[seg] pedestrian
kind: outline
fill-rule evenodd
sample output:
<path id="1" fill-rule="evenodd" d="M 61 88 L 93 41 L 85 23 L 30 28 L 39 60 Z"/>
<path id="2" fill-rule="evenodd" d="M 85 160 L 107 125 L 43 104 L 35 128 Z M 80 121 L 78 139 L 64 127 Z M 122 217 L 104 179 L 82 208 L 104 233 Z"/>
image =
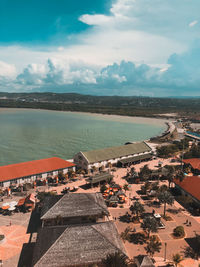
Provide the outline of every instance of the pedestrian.
<path id="1" fill-rule="evenodd" d="M 190 220 L 189 225 L 190 227 L 192 225 Z"/>
<path id="2" fill-rule="evenodd" d="M 10 227 L 12 224 L 10 220 L 10 222 Z"/>
<path id="3" fill-rule="evenodd" d="M 188 218 L 186 221 L 186 224 L 188 224 Z"/>

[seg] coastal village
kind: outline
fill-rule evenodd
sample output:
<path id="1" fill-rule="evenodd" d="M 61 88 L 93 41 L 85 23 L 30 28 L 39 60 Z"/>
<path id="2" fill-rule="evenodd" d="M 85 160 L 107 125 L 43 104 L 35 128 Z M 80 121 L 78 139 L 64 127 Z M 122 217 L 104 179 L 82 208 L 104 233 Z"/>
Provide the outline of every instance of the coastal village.
<path id="1" fill-rule="evenodd" d="M 200 263 L 200 139 L 198 125 L 193 125 L 183 119 L 168 120 L 168 128 L 162 135 L 143 142 L 128 142 L 123 145 L 90 151 L 80 151 L 70 161 L 55 157 L 4 166 L 0 166 L 0 193 L 1 197 L 0 212 L 0 265 L 5 267 L 14 266 L 23 267 L 66 266 L 89 267 L 123 266 L 146 267 L 161 266 L 198 267 Z"/>

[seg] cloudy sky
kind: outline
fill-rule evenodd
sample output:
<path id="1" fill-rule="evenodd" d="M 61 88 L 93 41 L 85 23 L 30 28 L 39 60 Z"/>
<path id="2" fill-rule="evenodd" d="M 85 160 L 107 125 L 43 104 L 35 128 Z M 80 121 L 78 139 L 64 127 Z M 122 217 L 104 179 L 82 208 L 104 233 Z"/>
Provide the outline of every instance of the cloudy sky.
<path id="1" fill-rule="evenodd" d="M 49 91 L 60 92 L 76 92 L 85 94 L 106 95 L 192 96 L 200 96 L 200 0 L 194 0 L 83 0 L 0 0 L 0 91 L 17 92 Z"/>

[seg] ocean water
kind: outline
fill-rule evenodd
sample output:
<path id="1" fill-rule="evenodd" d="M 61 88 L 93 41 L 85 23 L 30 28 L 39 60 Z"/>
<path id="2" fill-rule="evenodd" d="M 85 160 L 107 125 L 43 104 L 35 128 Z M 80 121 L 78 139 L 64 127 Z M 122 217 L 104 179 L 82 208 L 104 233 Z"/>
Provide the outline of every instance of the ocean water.
<path id="1" fill-rule="evenodd" d="M 146 122 L 148 123 L 134 122 L 133 118 L 128 119 L 120 116 L 108 116 L 83 113 L 77 113 L 57 111 L 14 109 L 0 109 L 0 165 L 4 165 L 32 160 L 57 156 L 66 159 L 73 158 L 74 154 L 80 151 L 84 151 L 114 146 L 122 145 L 128 141 L 138 141 L 145 140 L 161 133 L 166 129 L 164 122 Z"/>

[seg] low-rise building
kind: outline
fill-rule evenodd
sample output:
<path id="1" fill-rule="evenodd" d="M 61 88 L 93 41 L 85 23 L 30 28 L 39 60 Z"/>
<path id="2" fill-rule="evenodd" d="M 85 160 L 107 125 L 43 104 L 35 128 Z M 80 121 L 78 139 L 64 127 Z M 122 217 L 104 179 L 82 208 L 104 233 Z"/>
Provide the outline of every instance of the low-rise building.
<path id="1" fill-rule="evenodd" d="M 109 214 L 107 207 L 101 193 L 70 193 L 63 195 L 58 195 L 47 197 L 43 201 L 41 213 L 42 226 L 54 226 L 58 224 L 61 225 L 93 222 L 104 221 Z"/>
<path id="2" fill-rule="evenodd" d="M 184 162 L 185 166 L 190 166 L 191 170 L 193 174 L 198 175 L 200 174 L 200 158 L 192 158 L 190 159 L 183 159 L 183 164 Z"/>
<path id="3" fill-rule="evenodd" d="M 57 267 L 64 266 L 68 267 L 77 266 L 75 267 L 93 266 L 94 264 L 98 264 L 110 254 L 113 254 L 119 252 L 126 255 L 125 250 L 119 235 L 115 226 L 112 221 L 92 224 L 60 226 L 46 227 L 40 229 L 38 233 L 38 237 L 35 246 L 32 263 L 31 267 Z"/>
<path id="4" fill-rule="evenodd" d="M 184 181 L 177 180 L 179 179 L 174 180 L 175 186 L 176 188 L 180 190 L 182 194 L 186 196 L 190 196 L 199 209 L 200 211 L 200 176 L 187 176 L 182 180 Z"/>
<path id="5" fill-rule="evenodd" d="M 57 174 L 60 172 L 66 173 L 70 170 L 75 170 L 75 164 L 57 157 L 53 157 L 51 158 L 43 159 L 26 162 L 15 164 L 8 165 L 4 166 L 0 166 L 0 186 L 4 187 L 8 187 L 13 184 L 21 184 L 34 181 L 37 179 L 42 179 L 46 178 L 49 176 L 59 175 Z"/>
<path id="6" fill-rule="evenodd" d="M 103 149 L 89 151 L 85 152 L 81 152 L 81 151 L 74 156 L 74 162 L 77 166 L 77 167 L 88 171 L 89 170 L 95 167 L 96 168 L 100 169 L 103 167 L 107 167 L 109 164 L 114 165 L 118 164 L 119 161 L 123 162 L 123 160 L 126 160 L 125 164 L 126 163 L 134 163 L 136 159 L 136 161 L 149 159 L 151 154 L 152 150 L 145 142 L 136 142 L 138 143 L 129 144 L 115 147 L 111 147 Z M 149 155 L 149 157 L 146 156 Z"/>

